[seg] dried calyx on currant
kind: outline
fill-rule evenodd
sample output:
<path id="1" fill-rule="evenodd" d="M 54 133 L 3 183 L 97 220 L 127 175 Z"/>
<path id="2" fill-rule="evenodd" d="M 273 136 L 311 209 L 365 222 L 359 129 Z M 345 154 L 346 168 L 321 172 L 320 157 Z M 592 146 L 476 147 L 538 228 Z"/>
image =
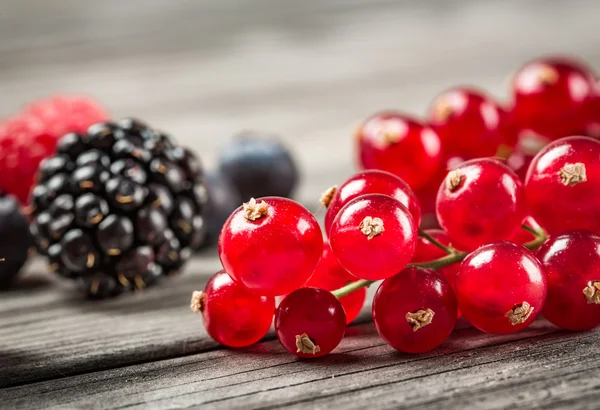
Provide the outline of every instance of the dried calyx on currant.
<path id="1" fill-rule="evenodd" d="M 99 298 L 114 296 L 126 290 L 142 289 L 155 283 L 160 277 L 177 271 L 203 239 L 204 231 L 203 207 L 206 201 L 206 190 L 202 180 L 202 165 L 192 152 L 176 145 L 165 135 L 137 120 L 126 118 L 115 123 L 109 122 L 92 125 L 85 134 L 67 134 L 58 143 L 56 155 L 43 161 L 39 168 L 37 184 L 32 191 L 30 201 L 32 221 L 30 228 L 40 252 L 48 257 L 51 269 L 60 275 L 77 280 L 88 296 Z"/>

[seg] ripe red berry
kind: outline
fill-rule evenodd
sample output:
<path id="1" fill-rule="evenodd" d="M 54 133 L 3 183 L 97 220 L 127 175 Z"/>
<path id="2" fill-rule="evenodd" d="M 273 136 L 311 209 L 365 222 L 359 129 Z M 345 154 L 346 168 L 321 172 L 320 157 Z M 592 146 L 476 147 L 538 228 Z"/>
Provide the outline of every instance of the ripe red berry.
<path id="1" fill-rule="evenodd" d="M 523 130 L 529 130 L 546 137 L 553 139 L 579 134 L 583 132 L 588 121 L 588 114 L 594 83 L 594 76 L 590 69 L 580 62 L 565 58 L 553 57 L 537 59 L 528 63 L 517 72 L 513 80 L 514 105 L 512 112 L 516 125 Z"/>
<path id="2" fill-rule="evenodd" d="M 442 276 L 428 269 L 409 267 L 398 274 L 385 280 L 378 289 L 374 298 L 372 311 L 375 324 L 378 332 L 385 341 L 397 350 L 408 353 L 419 353 L 428 351 L 438 346 L 447 339 L 454 327 L 457 317 L 457 301 L 451 286 Z"/>
<path id="3" fill-rule="evenodd" d="M 231 347 L 242 347 L 251 345 L 263 338 L 270 328 L 275 308 L 274 298 L 256 295 L 251 293 L 242 286 L 233 281 L 225 271 L 220 271 L 209 280 L 203 292 L 194 292 L 191 307 L 193 311 L 201 313 L 204 325 L 209 335 L 219 343 Z"/>
<path id="4" fill-rule="evenodd" d="M 575 229 L 585 229 L 600 233 L 600 141 L 585 137 L 570 137 L 555 141 L 543 149 L 533 160 L 528 171 L 525 184 L 525 189 L 531 213 L 535 220 L 550 233 L 557 233 L 561 231 Z"/>
<path id="5" fill-rule="evenodd" d="M 453 88 L 438 96 L 433 102 L 429 111 L 429 122 L 440 137 L 445 156 L 459 156 L 469 159 L 496 155 L 501 144 L 516 138 L 508 135 L 511 129 L 505 122 L 508 118 L 503 109 L 490 97 L 486 95 L 481 91 L 471 88 Z"/>
<path id="6" fill-rule="evenodd" d="M 532 233 L 522 228 L 518 230 L 516 234 L 510 239 L 510 243 L 511 242 L 522 245 L 526 244 L 528 242 L 535 240 L 536 238 Z M 541 228 L 537 222 L 530 216 L 524 219 L 523 224 L 539 232 Z"/>
<path id="7" fill-rule="evenodd" d="M 231 277 L 255 293 L 268 296 L 285 295 L 303 286 L 313 273 L 321 257 L 323 246 L 322 234 L 318 223 L 311 213 L 299 204 L 291 200 L 278 197 L 267 197 L 256 200 L 252 199 L 236 210 L 228 219 L 222 229 L 219 242 L 219 256 L 224 267 Z"/>
<path id="8" fill-rule="evenodd" d="M 313 275 L 307 283 L 306 287 L 313 287 L 331 291 L 338 289 L 350 283 L 358 280 L 358 278 L 352 275 L 342 267 L 332 251 L 328 242 L 325 242 L 321 259 Z M 366 297 L 366 288 L 361 288 L 342 297 L 339 300 L 344 308 L 347 323 L 352 322 L 359 314 L 364 304 Z"/>
<path id="9" fill-rule="evenodd" d="M 431 127 L 427 126 L 408 116 L 395 112 L 384 112 L 373 115 L 364 122 L 357 131 L 358 146 L 360 163 L 364 169 L 378 169 L 391 172 L 406 182 L 414 189 L 425 186 L 441 165 L 442 157 L 440 138 Z"/>
<path id="10" fill-rule="evenodd" d="M 350 201 L 357 197 L 362 195 L 375 193 L 388 195 L 396 199 L 404 205 L 409 210 L 417 226 L 420 224 L 421 214 L 418 199 L 410 187 L 403 180 L 388 172 L 377 170 L 367 170 L 356 174 L 352 177 L 344 182 L 339 188 L 334 187 L 324 193 L 322 198 L 322 202 L 327 208 L 324 223 L 326 233 L 328 233 L 335 218 L 340 209 Z"/>
<path id="11" fill-rule="evenodd" d="M 487 158 L 482 158 L 468 161 L 460 165 L 448 174 L 439 189 L 436 202 L 437 214 L 440 224 L 455 244 L 462 249 L 473 250 L 479 246 L 493 241 L 512 238 L 520 227 L 525 217 L 526 209 L 524 190 L 517 176 L 507 166 L 496 160 Z"/>
<path id="12" fill-rule="evenodd" d="M 446 252 L 430 242 L 426 237 L 419 236 L 417 240 L 416 249 L 411 263 L 429 262 L 449 255 Z M 454 285 L 455 277 L 461 263 L 458 262 L 435 270 L 444 277 L 453 288 Z M 443 245 L 448 246 L 452 246 L 451 240 L 443 230 L 437 229 L 429 229 L 424 231 Z"/>
<path id="13" fill-rule="evenodd" d="M 507 159 L 506 163 L 510 169 L 512 169 L 518 176 L 520 180 L 524 182 L 526 177 L 527 171 L 535 155 L 523 152 L 518 150 L 514 150 Z"/>
<path id="14" fill-rule="evenodd" d="M 461 265 L 457 275 L 455 288 L 460 310 L 472 325 L 487 333 L 503 334 L 515 332 L 528 326 L 542 310 L 547 290 L 546 276 L 540 263 L 530 251 L 523 247 L 506 241 L 500 241 L 483 246 L 468 255 Z"/>
<path id="15" fill-rule="evenodd" d="M 287 351 L 303 358 L 314 358 L 326 355 L 338 346 L 344 335 L 346 326 L 346 317 L 341 303 L 328 291 L 315 288 L 301 288 L 286 296 L 275 311 L 275 331 L 280 342 Z"/>
<path id="16" fill-rule="evenodd" d="M 591 329 L 600 325 L 600 236 L 588 231 L 567 231 L 548 240 L 539 250 L 537 256 L 544 266 L 547 275 L 548 285 L 548 295 L 543 312 L 545 317 L 554 324 L 564 329 L 579 331 Z"/>
<path id="17" fill-rule="evenodd" d="M 330 241 L 333 252 L 343 267 L 355 276 L 365 279 L 375 280 L 387 278 L 401 271 L 411 260 L 415 249 L 417 234 L 417 228 L 410 213 L 405 206 L 395 199 L 387 195 L 377 194 L 368 194 L 356 198 L 348 203 L 340 210 L 331 227 L 330 236 Z"/>

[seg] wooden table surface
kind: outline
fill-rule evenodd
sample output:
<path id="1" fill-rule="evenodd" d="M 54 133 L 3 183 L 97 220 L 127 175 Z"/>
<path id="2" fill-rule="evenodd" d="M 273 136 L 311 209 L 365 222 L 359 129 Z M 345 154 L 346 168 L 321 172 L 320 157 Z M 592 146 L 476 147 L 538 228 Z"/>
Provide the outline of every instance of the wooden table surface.
<path id="1" fill-rule="evenodd" d="M 300 1 L 260 0 L 178 0 L 162 1 L 0 0 L 0 117 L 11 113 L 28 100 L 60 92 L 86 92 L 103 101 L 116 116 L 134 115 L 168 131 L 198 151 L 209 169 L 215 165 L 216 152 L 234 132 L 247 128 L 275 131 L 294 149 L 304 176 L 296 197 L 314 210 L 319 192 L 349 175 L 353 169 L 352 130 L 363 117 L 380 108 L 396 108 L 422 115 L 434 94 L 454 84 L 475 84 L 505 99 L 508 76 L 526 59 L 549 52 L 566 52 L 580 56 L 600 70 L 600 2 L 559 0 L 513 1 L 304 0 Z M 366 307 L 335 353 L 316 361 L 300 361 L 283 351 L 271 332 L 264 341 L 248 349 L 229 350 L 216 345 L 205 333 L 198 317 L 189 311 L 189 298 L 220 266 L 213 249 L 195 258 L 181 275 L 160 288 L 103 302 L 87 302 L 75 295 L 72 285 L 48 276 L 42 260 L 34 260 L 15 289 L 0 294 L 0 408 L 176 408 L 200 406 L 204 408 L 432 408 L 600 408 L 600 331 L 567 334 L 540 320 L 522 333 L 506 336 L 489 336 L 470 328 L 457 329 L 445 345 L 425 355 L 406 355 L 395 352 L 377 336 Z"/>

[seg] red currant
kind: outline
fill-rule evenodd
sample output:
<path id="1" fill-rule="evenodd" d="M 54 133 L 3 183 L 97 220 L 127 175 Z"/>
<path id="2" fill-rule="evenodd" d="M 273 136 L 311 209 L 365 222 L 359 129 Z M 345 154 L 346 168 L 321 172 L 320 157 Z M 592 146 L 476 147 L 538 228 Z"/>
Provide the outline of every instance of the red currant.
<path id="1" fill-rule="evenodd" d="M 417 240 L 416 249 L 412 261 L 414 263 L 428 262 L 447 256 L 446 252 L 430 242 L 426 237 L 419 236 Z M 453 288 L 455 279 L 460 263 L 455 263 L 438 269 L 437 272 L 441 274 Z M 443 245 L 446 246 L 452 246 L 450 239 L 444 231 L 439 229 L 429 229 L 424 231 Z"/>
<path id="2" fill-rule="evenodd" d="M 526 178 L 525 187 L 528 202 L 532 216 L 550 233 L 557 233 L 564 230 L 577 229 L 587 229 L 600 234 L 600 141 L 585 137 L 570 137 L 554 141 L 537 154 L 531 164 Z"/>
<path id="3" fill-rule="evenodd" d="M 527 244 L 525 243 L 535 240 L 536 238 L 532 233 L 524 229 L 520 229 L 509 241 L 521 245 Z M 530 216 L 524 219 L 523 224 L 531 228 L 536 231 L 541 231 L 541 228 L 537 222 Z"/>
<path id="4" fill-rule="evenodd" d="M 583 132 L 588 120 L 588 112 L 594 85 L 594 76 L 590 69 L 579 62 L 564 58 L 553 57 L 539 59 L 529 62 L 516 73 L 513 82 L 514 104 L 512 113 L 516 124 L 521 130 L 529 130 L 551 139 L 555 139 Z"/>
<path id="5" fill-rule="evenodd" d="M 464 162 L 448 174 L 439 189 L 436 202 L 437 214 L 440 224 L 451 238 L 461 249 L 472 250 L 479 246 L 496 240 L 509 239 L 515 235 L 525 217 L 526 207 L 524 189 L 516 174 L 505 165 L 495 159 L 483 158 Z"/>
<path id="6" fill-rule="evenodd" d="M 511 128 L 501 122 L 508 119 L 504 111 L 493 99 L 486 95 L 482 91 L 470 88 L 452 88 L 437 97 L 430 108 L 429 118 L 430 124 L 440 136 L 445 156 L 459 156 L 469 159 L 496 155 L 500 145 L 509 140 L 514 140 L 514 137 L 506 135 Z"/>
<path id="7" fill-rule="evenodd" d="M 397 350 L 408 353 L 419 353 L 428 351 L 438 346 L 445 341 L 453 330 L 457 317 L 457 302 L 452 288 L 443 277 L 428 269 L 409 267 L 398 274 L 385 280 L 378 289 L 374 298 L 372 310 L 373 319 L 379 334 L 385 341 Z"/>
<path id="8" fill-rule="evenodd" d="M 313 275 L 305 286 L 309 287 L 313 287 L 332 291 L 340 288 L 358 279 L 343 268 L 333 253 L 328 242 L 325 242 L 321 259 Z M 365 302 L 366 296 L 366 288 L 360 288 L 339 299 L 344 309 L 346 316 L 346 320 L 348 324 L 354 320 L 360 312 Z"/>
<path id="9" fill-rule="evenodd" d="M 343 267 L 355 276 L 365 279 L 375 280 L 387 278 L 401 271 L 411 260 L 415 249 L 417 234 L 417 228 L 410 213 L 405 206 L 395 199 L 387 195 L 377 194 L 367 194 L 354 199 L 348 203 L 340 210 L 331 227 L 330 241 L 333 252 Z"/>
<path id="10" fill-rule="evenodd" d="M 323 248 L 322 234 L 318 223 L 311 213 L 299 204 L 291 200 L 278 197 L 267 197 L 257 200 L 252 199 L 234 212 L 225 223 L 221 232 L 219 243 L 219 256 L 224 267 L 232 278 L 257 294 L 269 296 L 283 295 L 303 286 L 313 273 L 320 259 Z"/>
<path id="11" fill-rule="evenodd" d="M 547 288 L 546 277 L 542 266 L 532 253 L 522 246 L 505 241 L 500 241 L 483 246 L 468 255 L 461 265 L 457 275 L 455 288 L 460 310 L 472 325 L 485 332 L 499 334 L 511 333 L 522 329 L 529 325 L 541 311 L 546 297 Z"/>
<path id="12" fill-rule="evenodd" d="M 275 302 L 273 298 L 252 294 L 242 286 L 233 281 L 225 271 L 220 271 L 209 280 L 203 292 L 194 292 L 191 308 L 196 312 L 201 312 L 204 325 L 209 335 L 219 343 L 231 347 L 244 347 L 255 343 L 265 336 L 270 328 L 275 308 Z"/>
<path id="13" fill-rule="evenodd" d="M 327 207 L 324 223 L 326 233 L 328 233 L 335 217 L 341 208 L 351 200 L 361 195 L 375 193 L 388 195 L 400 201 L 410 212 L 417 226 L 420 224 L 421 213 L 418 200 L 415 194 L 407 184 L 399 178 L 388 172 L 376 170 L 369 170 L 358 173 L 346 181 L 338 188 L 332 188 L 323 194 L 322 203 Z"/>
<path id="14" fill-rule="evenodd" d="M 527 171 L 535 155 L 516 150 L 514 150 L 507 159 L 506 162 L 509 168 L 513 170 L 518 176 L 521 181 L 525 181 Z"/>
<path id="15" fill-rule="evenodd" d="M 338 346 L 344 335 L 346 326 L 346 318 L 342 305 L 329 291 L 315 288 L 300 288 L 285 297 L 276 310 L 275 315 L 275 331 L 280 342 L 287 351 L 303 358 L 314 358 L 326 355 Z"/>
<path id="16" fill-rule="evenodd" d="M 597 81 L 594 88 L 594 94 L 591 101 L 589 106 L 588 121 L 586 127 L 586 135 L 596 138 L 600 138 L 600 81 Z"/>
<path id="17" fill-rule="evenodd" d="M 548 280 L 548 295 L 543 312 L 545 317 L 555 325 L 568 330 L 588 330 L 600 325 L 600 236 L 588 231 L 567 231 L 548 240 L 538 252 L 537 256 L 544 266 Z"/>
<path id="18" fill-rule="evenodd" d="M 366 120 L 360 127 L 357 133 L 359 156 L 362 167 L 366 169 L 379 169 L 391 172 L 406 182 L 414 189 L 425 186 L 441 165 L 442 157 L 440 138 L 431 127 L 427 126 L 408 116 L 395 112 L 382 112 L 374 115 Z"/>

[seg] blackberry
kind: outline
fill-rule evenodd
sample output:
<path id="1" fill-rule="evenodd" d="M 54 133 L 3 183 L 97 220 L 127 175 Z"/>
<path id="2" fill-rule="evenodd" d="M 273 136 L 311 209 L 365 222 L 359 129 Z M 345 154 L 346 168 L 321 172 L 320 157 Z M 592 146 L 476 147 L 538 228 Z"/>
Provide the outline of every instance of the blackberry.
<path id="1" fill-rule="evenodd" d="M 114 123 L 110 122 L 94 124 L 83 134 L 67 134 L 58 142 L 56 155 L 45 160 L 40 166 L 37 184 L 31 194 L 32 221 L 30 229 L 39 252 L 47 256 L 52 270 L 61 276 L 77 280 L 88 296 L 98 298 L 111 297 L 128 290 L 142 289 L 155 283 L 163 276 L 176 272 L 204 239 L 204 214 L 207 198 L 201 163 L 191 151 L 177 146 L 165 135 L 154 130 L 139 120 L 127 118 Z"/>
<path id="2" fill-rule="evenodd" d="M 20 211 L 20 204 L 17 198 L 0 192 L 0 256 L 3 260 L 0 264 L 0 288 L 6 288 L 11 284 L 27 260 L 28 259 L 29 251 L 33 244 L 29 231 L 27 217 Z"/>

